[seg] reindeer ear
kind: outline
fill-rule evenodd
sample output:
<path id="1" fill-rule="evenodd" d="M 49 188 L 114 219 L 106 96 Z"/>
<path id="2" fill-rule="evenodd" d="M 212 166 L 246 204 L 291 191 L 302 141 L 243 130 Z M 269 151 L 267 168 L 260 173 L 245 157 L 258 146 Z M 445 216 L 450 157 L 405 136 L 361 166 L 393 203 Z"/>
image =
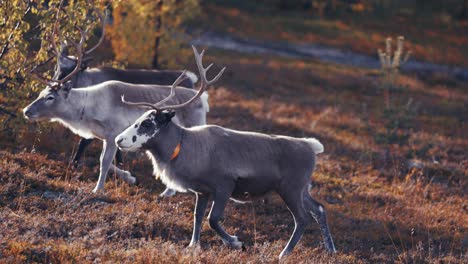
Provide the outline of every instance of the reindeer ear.
<path id="1" fill-rule="evenodd" d="M 86 70 L 84 69 L 88 68 L 89 63 L 95 59 L 92 57 L 86 57 L 82 59 L 81 68 L 81 70 Z"/>
<path id="2" fill-rule="evenodd" d="M 158 116 L 160 117 L 157 121 L 162 123 L 166 123 L 171 121 L 171 120 L 175 115 L 175 111 L 169 110 L 165 110 L 160 113 L 162 114 Z"/>
<path id="3" fill-rule="evenodd" d="M 63 83 L 60 88 L 59 92 L 62 93 L 65 98 L 67 98 L 69 93 L 72 88 L 72 82 L 70 81 L 66 81 L 68 82 Z"/>
<path id="4" fill-rule="evenodd" d="M 173 117 L 175 116 L 176 112 L 172 110 L 167 110 L 169 111 L 165 111 L 165 114 L 166 122 L 170 122 Z"/>
<path id="5" fill-rule="evenodd" d="M 68 47 L 67 45 L 67 41 L 62 41 L 61 44 L 60 55 L 65 57 L 69 55 Z"/>
<path id="6" fill-rule="evenodd" d="M 76 66 L 77 61 L 76 58 L 68 56 L 60 55 L 62 56 L 59 56 L 58 64 L 60 69 L 63 71 L 67 71 L 73 70 Z"/>
<path id="7" fill-rule="evenodd" d="M 170 120 L 175 116 L 176 112 L 174 111 L 169 111 L 168 116 L 169 120 Z"/>

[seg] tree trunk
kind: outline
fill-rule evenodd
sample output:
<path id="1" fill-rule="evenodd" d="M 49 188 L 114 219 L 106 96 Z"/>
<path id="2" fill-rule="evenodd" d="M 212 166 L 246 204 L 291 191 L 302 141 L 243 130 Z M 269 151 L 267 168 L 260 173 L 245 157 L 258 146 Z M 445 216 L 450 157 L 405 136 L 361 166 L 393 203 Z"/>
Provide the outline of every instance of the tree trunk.
<path id="1" fill-rule="evenodd" d="M 158 15 L 156 19 L 156 29 L 157 35 L 155 39 L 154 50 L 154 55 L 152 63 L 152 67 L 156 69 L 159 68 L 159 48 L 161 36 L 162 20 L 162 14 L 163 0 L 161 0 L 157 2 L 157 9 Z"/>
<path id="2" fill-rule="evenodd" d="M 465 0 L 462 5 L 461 10 L 459 16 L 459 18 L 460 20 L 464 20 L 468 18 L 468 1 L 466 0 Z"/>

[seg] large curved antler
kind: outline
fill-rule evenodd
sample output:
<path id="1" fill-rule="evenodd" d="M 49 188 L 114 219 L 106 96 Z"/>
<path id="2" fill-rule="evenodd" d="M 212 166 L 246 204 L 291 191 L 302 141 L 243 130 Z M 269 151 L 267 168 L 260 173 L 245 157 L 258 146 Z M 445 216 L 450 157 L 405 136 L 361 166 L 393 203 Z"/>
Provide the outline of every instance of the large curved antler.
<path id="1" fill-rule="evenodd" d="M 101 12 L 97 9 L 93 9 L 98 15 L 102 22 L 102 34 L 97 44 L 90 49 L 86 51 L 83 48 L 86 37 L 88 30 L 84 30 L 81 28 L 75 25 L 75 29 L 79 31 L 81 36 L 80 41 L 77 43 L 72 40 L 68 39 L 68 42 L 72 43 L 75 47 L 77 53 L 76 60 L 76 65 L 72 72 L 63 78 L 59 80 L 52 79 L 41 76 L 34 72 L 35 69 L 31 71 L 32 75 L 40 82 L 53 88 L 54 89 L 60 89 L 60 84 L 62 84 L 69 80 L 81 69 L 81 65 L 83 60 L 83 56 L 88 54 L 95 50 L 104 40 L 105 27 L 107 15 L 107 9 L 104 17 L 103 17 Z M 57 46 L 55 39 L 55 35 L 59 33 L 59 41 L 60 39 L 59 20 L 59 16 L 61 9 L 62 11 L 63 0 L 59 4 L 56 15 L 56 20 L 53 26 L 52 32 L 50 36 L 49 40 L 57 58 L 61 58 L 62 54 L 61 50 Z M 67 57 L 66 57 L 68 59 L 72 59 Z"/>
<path id="2" fill-rule="evenodd" d="M 130 102 L 125 100 L 124 95 L 120 96 L 123 103 L 134 106 L 145 106 L 153 108 L 157 110 L 158 110 L 157 105 L 159 105 L 167 101 L 172 97 L 175 95 L 175 90 L 178 85 L 188 78 L 187 74 L 186 76 L 186 71 L 184 70 L 181 74 L 174 82 L 171 87 L 171 91 L 169 95 L 167 97 L 155 104 L 153 104 L 145 102 Z"/>
<path id="3" fill-rule="evenodd" d="M 194 52 L 196 62 L 200 75 L 200 86 L 198 90 L 197 94 L 187 101 L 183 103 L 176 105 L 171 105 L 163 106 L 159 107 L 159 102 L 157 105 L 160 111 L 165 110 L 173 110 L 181 108 L 191 103 L 201 96 L 208 86 L 216 82 L 222 75 L 227 67 L 223 67 L 220 71 L 212 80 L 208 81 L 206 74 L 209 69 L 213 66 L 213 62 L 205 68 L 203 66 L 203 61 L 202 63 L 203 56 L 205 51 L 203 49 L 201 53 L 198 53 L 197 49 L 192 44 L 192 48 Z"/>
<path id="4" fill-rule="evenodd" d="M 49 40 L 52 46 L 57 57 L 59 57 L 61 53 L 59 48 L 57 46 L 55 40 L 55 34 L 58 33 L 59 35 L 59 41 L 61 35 L 59 29 L 58 31 L 59 17 L 60 11 L 62 7 L 63 1 L 61 1 L 58 6 L 56 16 L 56 20 L 53 26 L 53 30 L 50 36 L 50 38 Z"/>
<path id="5" fill-rule="evenodd" d="M 83 57 L 82 47 L 86 39 L 86 31 L 76 26 L 75 27 L 80 33 L 81 37 L 79 42 L 77 43 L 71 40 L 69 40 L 75 47 L 78 54 L 77 59 L 77 63 L 73 71 L 63 78 L 59 80 L 47 78 L 39 75 L 33 71 L 32 74 L 36 79 L 44 84 L 49 86 L 54 89 L 60 89 L 60 85 L 68 81 L 69 80 L 80 70 Z"/>
<path id="6" fill-rule="evenodd" d="M 139 106 L 145 106 L 150 107 L 158 111 L 169 110 L 175 110 L 187 106 L 201 96 L 208 86 L 212 84 L 218 80 L 222 75 L 227 67 L 223 67 L 219 73 L 212 79 L 208 81 L 206 75 L 207 71 L 213 66 L 213 62 L 205 68 L 202 61 L 204 53 L 204 49 L 200 54 L 197 50 L 192 44 L 196 62 L 200 75 L 200 86 L 196 94 L 191 98 L 187 101 L 183 103 L 175 105 L 168 105 L 162 106 L 162 104 L 166 102 L 170 99 L 175 96 L 175 88 L 179 83 L 187 78 L 185 70 L 174 83 L 171 88 L 171 93 L 167 97 L 160 101 L 154 104 L 143 102 L 129 102 L 125 100 L 124 96 L 122 96 L 122 102 L 130 105 Z"/>
<path id="7" fill-rule="evenodd" d="M 106 9 L 105 12 L 104 17 L 103 17 L 101 12 L 97 9 L 94 9 L 101 21 L 102 25 L 101 36 L 99 40 L 96 44 L 96 45 L 89 49 L 84 52 L 84 55 L 87 55 L 94 51 L 96 48 L 100 46 L 103 41 L 105 37 L 105 25 L 107 21 L 106 20 L 108 15 Z"/>

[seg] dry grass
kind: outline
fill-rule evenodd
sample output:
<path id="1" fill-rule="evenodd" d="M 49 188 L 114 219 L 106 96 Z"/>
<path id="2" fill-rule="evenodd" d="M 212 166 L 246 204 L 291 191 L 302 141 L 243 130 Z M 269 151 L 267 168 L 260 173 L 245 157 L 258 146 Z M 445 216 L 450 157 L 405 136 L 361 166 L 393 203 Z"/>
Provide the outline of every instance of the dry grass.
<path id="1" fill-rule="evenodd" d="M 313 196 L 325 204 L 329 214 L 329 222 L 339 253 L 332 257 L 323 251 L 318 227 L 312 223 L 291 257 L 286 258 L 285 263 L 389 263 L 430 262 L 459 263 L 466 262 L 467 222 L 466 192 L 468 171 L 466 150 L 468 146 L 466 115 L 466 95 L 461 87 L 467 85 L 453 80 L 448 86 L 437 80 L 422 80 L 402 75 L 399 81 L 410 86 L 404 91 L 395 91 L 396 103 L 405 102 L 411 97 L 418 105 L 418 114 L 406 133 L 410 134 L 409 145 L 392 147 L 391 159 L 385 156 L 384 148 L 375 142 L 374 135 L 383 129 L 384 120 L 379 119 L 384 106 L 382 91 L 375 88 L 378 84 L 375 72 L 313 62 L 251 56 L 239 58 L 239 54 L 221 52 L 211 49 L 209 53 L 212 57 L 205 59 L 229 67 L 218 87 L 210 90 L 210 105 L 209 122 L 237 129 L 295 136 L 315 136 L 324 143 L 326 152 L 318 157 L 318 166 L 313 178 Z M 140 183 L 137 187 L 130 187 L 111 176 L 106 184 L 107 192 L 97 195 L 89 194 L 96 181 L 98 148 L 96 143 L 84 159 L 85 165 L 76 170 L 68 168 L 66 161 L 73 149 L 64 143 L 75 137 L 58 126 L 39 135 L 31 124 L 25 124 L 25 129 L 16 139 L 3 137 L 2 145 L 7 149 L 0 152 L 0 262 L 19 262 L 174 263 L 274 263 L 293 230 L 293 220 L 284 205 L 275 194 L 265 203 L 259 200 L 250 205 L 229 204 L 222 224 L 230 232 L 239 236 L 246 246 L 244 250 L 233 250 L 226 248 L 205 221 L 201 238 L 201 249 L 186 250 L 191 234 L 194 197 L 188 194 L 179 194 L 171 199 L 159 200 L 156 195 L 164 188 L 150 176 L 151 166 L 144 155 L 126 155 L 126 168 L 134 172 Z M 407 164 L 409 157 L 422 166 L 410 168 Z M 22 142 L 14 148 L 13 142 Z M 35 153 L 30 153 L 34 145 Z"/>
<path id="2" fill-rule="evenodd" d="M 271 40 L 276 41 L 280 40 L 285 42 L 328 45 L 346 50 L 350 50 L 374 56 L 387 37 L 392 36 L 404 35 L 408 40 L 408 48 L 413 51 L 413 58 L 437 63 L 467 66 L 465 59 L 468 55 L 467 44 L 467 22 L 454 20 L 449 25 L 442 23 L 430 13 L 424 13 L 390 16 L 378 16 L 367 14 L 342 14 L 337 18 L 317 17 L 317 13 L 300 11 L 280 12 L 267 4 L 258 4 L 253 7 L 248 3 L 241 4 L 237 1 L 227 1 L 209 0 L 203 7 L 203 15 L 193 24 L 198 25 L 202 22 L 204 27 L 214 31 L 227 32 L 238 37 L 258 39 L 267 41 Z"/>

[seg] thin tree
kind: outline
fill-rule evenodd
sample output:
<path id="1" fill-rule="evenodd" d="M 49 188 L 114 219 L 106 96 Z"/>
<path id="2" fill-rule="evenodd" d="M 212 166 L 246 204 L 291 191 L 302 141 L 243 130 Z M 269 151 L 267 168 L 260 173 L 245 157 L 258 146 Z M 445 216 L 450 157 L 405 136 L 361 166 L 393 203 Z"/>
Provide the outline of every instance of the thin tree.
<path id="1" fill-rule="evenodd" d="M 158 56 L 161 37 L 162 31 L 161 33 L 162 23 L 162 16 L 163 0 L 159 0 L 156 4 L 156 9 L 158 13 L 157 17 L 156 18 L 156 30 L 157 34 L 155 39 L 154 48 L 154 56 L 152 62 L 152 67 L 157 69 L 158 67 L 159 69 L 159 58 Z"/>

